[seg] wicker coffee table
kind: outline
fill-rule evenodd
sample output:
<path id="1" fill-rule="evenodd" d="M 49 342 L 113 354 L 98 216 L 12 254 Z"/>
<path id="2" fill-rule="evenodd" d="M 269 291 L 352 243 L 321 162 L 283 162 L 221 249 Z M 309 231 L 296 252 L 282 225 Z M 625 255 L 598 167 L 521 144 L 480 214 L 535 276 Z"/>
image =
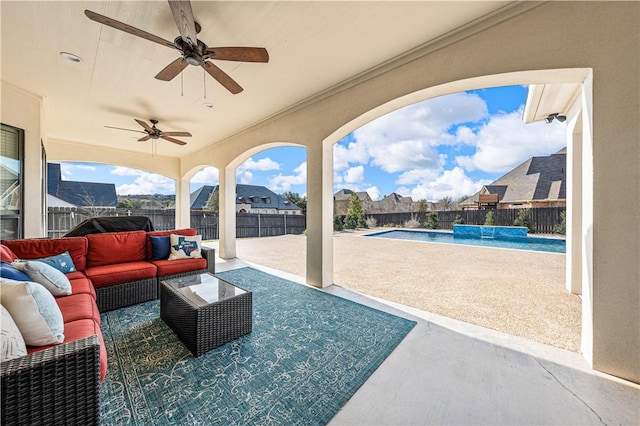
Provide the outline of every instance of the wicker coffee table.
<path id="1" fill-rule="evenodd" d="M 235 339 L 252 331 L 252 293 L 220 279 L 209 273 L 200 274 L 162 281 L 160 287 L 160 317 L 174 332 L 195 357 Z"/>

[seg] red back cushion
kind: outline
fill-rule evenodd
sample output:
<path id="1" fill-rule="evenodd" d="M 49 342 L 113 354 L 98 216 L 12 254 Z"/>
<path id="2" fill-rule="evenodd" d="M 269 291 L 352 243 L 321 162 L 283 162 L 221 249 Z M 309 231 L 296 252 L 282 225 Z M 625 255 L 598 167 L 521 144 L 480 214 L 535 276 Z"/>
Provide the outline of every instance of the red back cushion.
<path id="1" fill-rule="evenodd" d="M 0 244 L 0 260 L 5 261 L 10 263 L 14 260 L 18 258 L 10 249 L 3 244 Z"/>
<path id="2" fill-rule="evenodd" d="M 88 267 L 91 267 L 146 260 L 146 231 L 126 231 L 124 232 L 114 232 L 95 234 L 90 234 L 86 236 L 89 243 L 88 247 L 87 262 Z"/>
<path id="3" fill-rule="evenodd" d="M 152 256 L 152 250 L 151 241 L 149 237 L 154 236 L 167 236 L 173 234 L 178 235 L 189 236 L 193 236 L 197 235 L 197 228 L 185 228 L 183 229 L 172 230 L 164 231 L 153 231 L 147 232 L 146 252 L 147 254 L 146 260 L 150 260 Z"/>
<path id="4" fill-rule="evenodd" d="M 65 238 L 39 239 L 7 240 L 3 242 L 19 259 L 37 259 L 57 255 L 67 251 L 69 252 L 75 267 L 79 271 L 84 271 L 86 268 L 87 241 L 86 237 L 63 237 Z"/>

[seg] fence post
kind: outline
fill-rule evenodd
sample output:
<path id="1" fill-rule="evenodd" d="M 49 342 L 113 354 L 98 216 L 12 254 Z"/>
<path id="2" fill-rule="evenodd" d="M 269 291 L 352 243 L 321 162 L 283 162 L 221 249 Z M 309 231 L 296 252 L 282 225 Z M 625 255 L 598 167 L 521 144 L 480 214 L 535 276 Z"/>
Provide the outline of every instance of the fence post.
<path id="1" fill-rule="evenodd" d="M 259 212 L 258 214 L 258 238 L 262 237 L 261 236 L 261 217 Z"/>
<path id="2" fill-rule="evenodd" d="M 287 215 L 285 214 L 283 215 L 284 219 L 284 233 L 286 236 L 287 232 L 287 223 L 286 219 Z"/>

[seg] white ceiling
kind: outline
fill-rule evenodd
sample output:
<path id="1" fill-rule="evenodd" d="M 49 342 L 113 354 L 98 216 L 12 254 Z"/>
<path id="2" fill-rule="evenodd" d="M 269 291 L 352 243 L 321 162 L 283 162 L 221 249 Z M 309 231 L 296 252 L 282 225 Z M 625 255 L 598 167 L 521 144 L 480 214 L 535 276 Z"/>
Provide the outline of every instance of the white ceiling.
<path id="1" fill-rule="evenodd" d="M 408 1 L 344 1 L 258 1 L 193 1 L 194 18 L 203 26 L 199 38 L 210 46 L 251 46 L 267 48 L 271 59 L 268 64 L 215 61 L 217 65 L 233 77 L 245 90 L 233 96 L 199 67 L 190 66 L 170 83 L 157 80 L 153 77 L 179 55 L 177 51 L 89 20 L 83 13 L 88 9 L 172 41 L 178 34 L 169 6 L 165 1 L 116 2 L 112 1 L 65 2 L 33 1 L 12 2 L 2 1 L 0 5 L 1 21 L 1 80 L 45 97 L 47 137 L 62 140 L 150 153 L 150 142 L 136 142 L 142 134 L 105 128 L 111 126 L 140 130 L 134 119 L 160 119 L 158 127 L 165 131 L 190 131 L 194 137 L 182 139 L 189 143 L 182 147 L 159 139 L 157 154 L 179 157 L 200 149 L 425 43 L 507 5 L 505 1 Z M 84 60 L 78 64 L 65 60 L 58 54 L 63 51 L 74 53 Z M 204 102 L 214 103 L 214 109 L 204 108 Z"/>

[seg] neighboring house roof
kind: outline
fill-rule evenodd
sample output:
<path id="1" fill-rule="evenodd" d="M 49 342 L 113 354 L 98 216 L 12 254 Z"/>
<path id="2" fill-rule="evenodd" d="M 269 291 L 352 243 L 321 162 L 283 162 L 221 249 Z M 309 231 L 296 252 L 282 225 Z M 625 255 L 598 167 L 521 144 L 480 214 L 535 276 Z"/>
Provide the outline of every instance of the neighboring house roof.
<path id="1" fill-rule="evenodd" d="M 464 201 L 462 205 L 477 204 L 480 194 L 498 194 L 500 203 L 508 203 L 528 201 L 534 201 L 566 199 L 566 148 L 548 156 L 532 157 L 521 164 L 489 185 L 485 185 L 480 191 Z"/>
<path id="2" fill-rule="evenodd" d="M 354 194 L 362 201 L 373 201 L 369 195 L 366 191 L 356 192 L 349 189 L 342 189 L 334 194 L 334 201 L 340 201 L 349 200 Z"/>
<path id="3" fill-rule="evenodd" d="M 53 195 L 49 194 L 47 194 L 47 206 L 50 207 L 76 207 L 76 206 L 61 199 Z"/>
<path id="4" fill-rule="evenodd" d="M 60 164 L 54 163 L 48 163 L 47 167 L 48 179 L 48 194 L 49 194 L 75 206 L 82 207 L 117 207 L 117 196 L 114 184 L 89 182 L 69 181 L 62 180 L 60 166 Z"/>
<path id="5" fill-rule="evenodd" d="M 250 204 L 252 208 L 258 209 L 261 208 L 268 208 L 280 210 L 300 210 L 300 207 L 290 202 L 284 198 L 265 187 L 253 185 L 236 184 L 236 204 Z M 196 209 L 200 209 L 205 208 L 212 193 L 218 191 L 218 185 L 212 186 L 206 185 L 191 193 L 190 197 L 191 203 L 191 208 Z"/>

